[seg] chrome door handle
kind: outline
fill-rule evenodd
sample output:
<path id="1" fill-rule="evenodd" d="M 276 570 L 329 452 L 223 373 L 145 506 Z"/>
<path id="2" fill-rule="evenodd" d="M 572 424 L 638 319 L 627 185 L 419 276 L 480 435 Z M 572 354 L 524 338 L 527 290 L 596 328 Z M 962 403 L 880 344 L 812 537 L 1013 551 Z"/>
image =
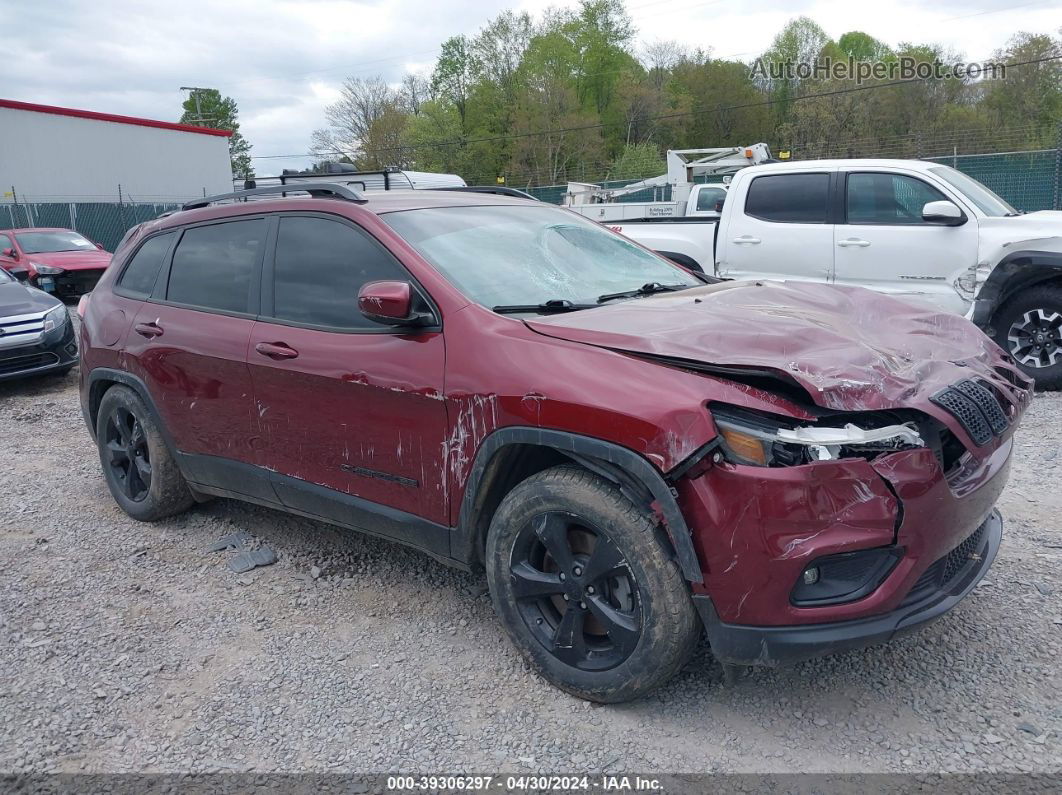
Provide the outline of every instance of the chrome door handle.
<path id="1" fill-rule="evenodd" d="M 854 238 L 847 238 L 849 239 L 844 239 L 837 242 L 837 246 L 842 247 L 847 247 L 851 246 L 858 247 L 867 247 L 871 245 L 870 242 L 862 239 Z"/>
<path id="2" fill-rule="evenodd" d="M 733 242 L 737 244 L 758 244 L 762 241 L 760 239 L 748 235 L 744 235 L 733 239 Z"/>

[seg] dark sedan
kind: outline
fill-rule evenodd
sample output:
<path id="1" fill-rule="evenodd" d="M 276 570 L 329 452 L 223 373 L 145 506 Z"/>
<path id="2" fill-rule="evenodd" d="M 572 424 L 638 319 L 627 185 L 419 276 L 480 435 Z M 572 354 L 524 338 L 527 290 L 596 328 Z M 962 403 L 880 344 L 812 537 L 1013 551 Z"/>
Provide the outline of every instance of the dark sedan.
<path id="1" fill-rule="evenodd" d="M 66 306 L 56 298 L 36 288 L 19 282 L 4 270 L 0 268 L 0 380 L 4 380 L 50 372 L 61 374 L 68 372 L 78 361 L 78 352 L 71 320 Z"/>

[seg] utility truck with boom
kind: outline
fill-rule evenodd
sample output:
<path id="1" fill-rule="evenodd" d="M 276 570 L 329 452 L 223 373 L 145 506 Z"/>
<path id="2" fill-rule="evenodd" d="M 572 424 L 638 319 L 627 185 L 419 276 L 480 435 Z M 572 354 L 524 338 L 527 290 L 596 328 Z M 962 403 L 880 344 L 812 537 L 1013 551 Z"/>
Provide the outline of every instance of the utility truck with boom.
<path id="1" fill-rule="evenodd" d="M 563 204 L 581 215 L 603 223 L 620 220 L 655 218 L 677 219 L 686 218 L 718 218 L 730 177 L 741 168 L 772 161 L 767 144 L 760 143 L 747 147 L 705 148 L 667 151 L 667 173 L 615 188 L 607 188 L 591 183 L 568 182 Z M 664 193 L 670 187 L 670 201 L 632 202 L 616 202 L 619 198 L 652 189 L 655 198 L 658 193 Z"/>

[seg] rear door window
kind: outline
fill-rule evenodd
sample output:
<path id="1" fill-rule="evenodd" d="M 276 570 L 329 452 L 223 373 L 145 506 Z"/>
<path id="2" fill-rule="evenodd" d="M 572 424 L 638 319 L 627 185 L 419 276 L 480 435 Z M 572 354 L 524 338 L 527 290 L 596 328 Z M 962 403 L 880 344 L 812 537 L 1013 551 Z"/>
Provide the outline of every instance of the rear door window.
<path id="1" fill-rule="evenodd" d="M 828 223 L 829 174 L 824 173 L 792 174 L 767 175 L 755 177 L 749 187 L 745 205 L 745 214 L 772 222 L 820 224 Z"/>
<path id="2" fill-rule="evenodd" d="M 263 219 L 251 219 L 214 224 L 186 229 L 174 252 L 166 295 L 167 301 L 210 310 L 238 313 L 252 313 L 251 300 L 252 288 L 257 278 L 257 268 L 264 245 L 267 222 Z"/>
<path id="3" fill-rule="evenodd" d="M 315 217 L 288 216 L 280 219 L 274 266 L 274 318 L 294 323 L 352 330 L 391 328 L 372 321 L 362 315 L 357 306 L 358 292 L 365 283 L 380 280 L 409 280 L 409 276 L 396 259 L 368 234 L 341 222 Z"/>
<path id="4" fill-rule="evenodd" d="M 146 297 L 152 293 L 156 279 L 163 265 L 176 233 L 170 232 L 149 239 L 138 249 L 125 268 L 118 282 L 119 290 L 140 297 Z"/>

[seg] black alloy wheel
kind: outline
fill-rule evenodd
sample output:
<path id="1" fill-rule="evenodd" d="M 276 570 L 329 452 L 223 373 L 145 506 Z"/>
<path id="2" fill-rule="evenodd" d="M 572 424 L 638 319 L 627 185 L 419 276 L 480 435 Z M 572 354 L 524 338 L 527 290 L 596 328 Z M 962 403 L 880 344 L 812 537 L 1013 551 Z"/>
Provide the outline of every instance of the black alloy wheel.
<path id="1" fill-rule="evenodd" d="M 636 648 L 642 634 L 642 613 L 637 582 L 622 552 L 603 530 L 584 519 L 564 511 L 548 511 L 534 516 L 520 531 L 513 547 L 509 572 L 518 611 L 529 631 L 548 652 L 566 664 L 583 671 L 604 671 L 622 664 Z"/>
<path id="2" fill-rule="evenodd" d="M 105 449 L 112 475 L 121 492 L 132 502 L 141 502 L 146 498 L 151 487 L 152 469 L 147 437 L 140 422 L 133 413 L 123 406 L 115 406 L 108 415 L 106 421 Z"/>

